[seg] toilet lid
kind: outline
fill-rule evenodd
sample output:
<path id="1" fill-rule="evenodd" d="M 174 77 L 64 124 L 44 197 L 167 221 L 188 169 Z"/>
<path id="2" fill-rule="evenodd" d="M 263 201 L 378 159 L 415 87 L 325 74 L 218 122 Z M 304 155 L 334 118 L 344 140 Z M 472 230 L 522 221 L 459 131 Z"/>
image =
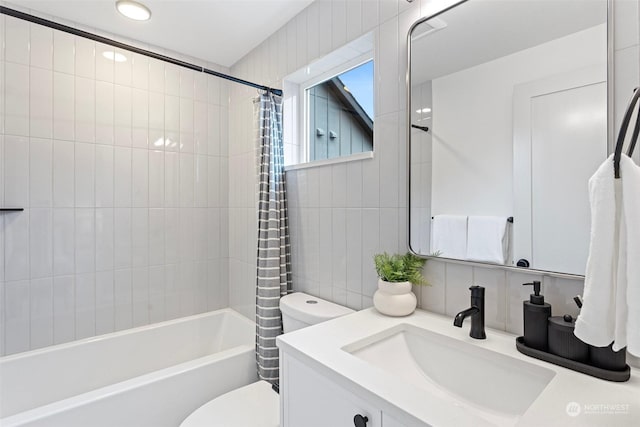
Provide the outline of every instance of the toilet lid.
<path id="1" fill-rule="evenodd" d="M 279 427 L 279 395 L 271 389 L 271 384 L 265 381 L 259 381 L 224 394 L 208 402 L 195 411 L 182 422 L 180 427 L 273 427 Z"/>

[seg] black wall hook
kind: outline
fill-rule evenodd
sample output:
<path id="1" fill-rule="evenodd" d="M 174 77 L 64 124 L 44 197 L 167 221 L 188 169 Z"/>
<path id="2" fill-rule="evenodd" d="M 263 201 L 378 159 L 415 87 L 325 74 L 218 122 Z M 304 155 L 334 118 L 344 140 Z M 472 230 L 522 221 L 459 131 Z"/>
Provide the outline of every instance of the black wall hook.
<path id="1" fill-rule="evenodd" d="M 429 131 L 429 127 L 425 126 L 415 125 L 417 124 L 412 124 L 411 127 L 414 128 L 427 132 Z"/>

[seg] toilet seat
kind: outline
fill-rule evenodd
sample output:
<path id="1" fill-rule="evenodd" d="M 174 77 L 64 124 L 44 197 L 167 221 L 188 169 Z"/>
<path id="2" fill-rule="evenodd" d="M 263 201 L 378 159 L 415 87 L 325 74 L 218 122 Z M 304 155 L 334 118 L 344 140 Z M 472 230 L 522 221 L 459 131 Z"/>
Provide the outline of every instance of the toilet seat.
<path id="1" fill-rule="evenodd" d="M 208 402 L 195 411 L 182 422 L 180 427 L 273 427 L 279 427 L 279 395 L 271 388 L 271 384 L 265 381 L 259 381 L 224 394 Z"/>

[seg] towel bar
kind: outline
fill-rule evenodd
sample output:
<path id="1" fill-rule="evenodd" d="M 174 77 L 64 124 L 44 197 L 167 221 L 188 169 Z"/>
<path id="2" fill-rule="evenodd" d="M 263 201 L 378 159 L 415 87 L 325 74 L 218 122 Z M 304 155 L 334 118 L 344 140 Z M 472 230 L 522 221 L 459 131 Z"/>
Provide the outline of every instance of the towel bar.
<path id="1" fill-rule="evenodd" d="M 512 223 L 514 222 L 514 218 L 512 217 L 508 217 L 507 220 L 507 222 Z M 433 221 L 434 217 L 434 216 L 432 216 L 431 218 Z"/>

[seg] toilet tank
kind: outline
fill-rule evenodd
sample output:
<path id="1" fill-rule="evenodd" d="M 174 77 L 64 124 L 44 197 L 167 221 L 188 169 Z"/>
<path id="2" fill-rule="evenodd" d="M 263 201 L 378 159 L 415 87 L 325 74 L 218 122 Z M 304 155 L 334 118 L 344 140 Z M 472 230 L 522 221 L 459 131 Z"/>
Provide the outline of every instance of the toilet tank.
<path id="1" fill-rule="evenodd" d="M 301 292 L 297 292 L 282 297 L 280 301 L 280 309 L 282 313 L 283 325 L 283 329 L 285 333 L 289 332 L 348 314 L 354 313 L 354 310 Z"/>

